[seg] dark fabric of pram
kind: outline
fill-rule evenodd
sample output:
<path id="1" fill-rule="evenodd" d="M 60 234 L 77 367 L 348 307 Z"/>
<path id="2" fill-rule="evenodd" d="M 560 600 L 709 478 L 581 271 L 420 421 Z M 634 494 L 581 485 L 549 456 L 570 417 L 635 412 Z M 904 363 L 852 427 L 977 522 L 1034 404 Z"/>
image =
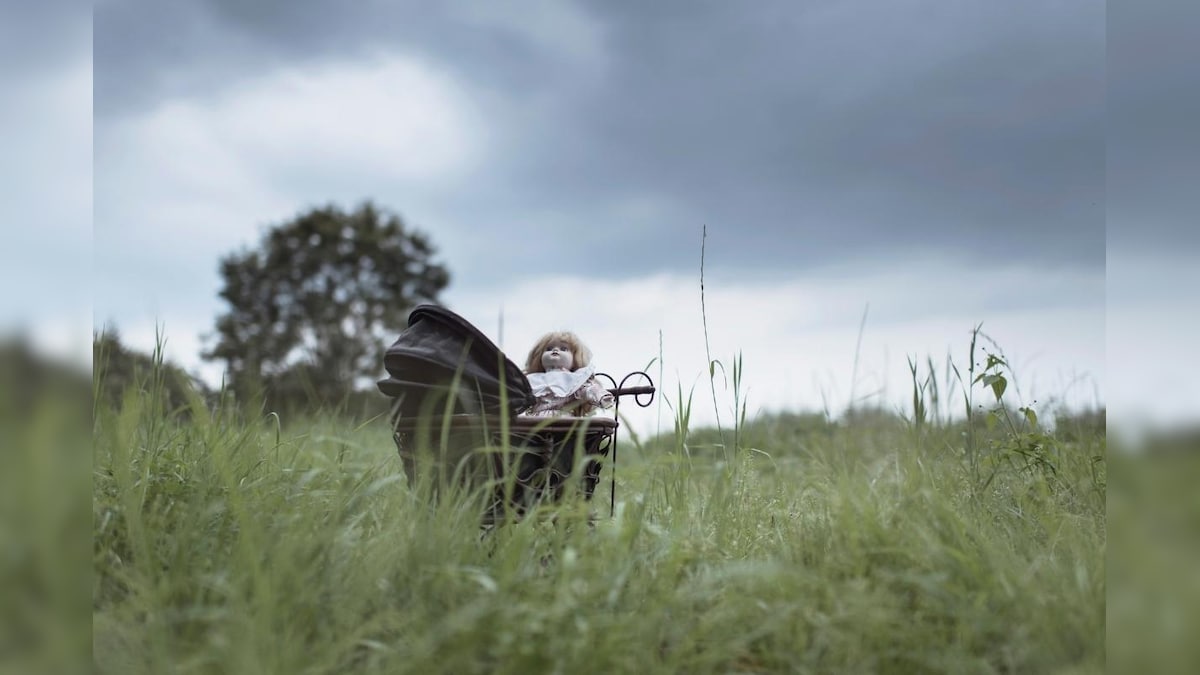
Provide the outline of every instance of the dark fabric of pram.
<path id="1" fill-rule="evenodd" d="M 604 417 L 531 417 L 519 414 L 536 403 L 530 384 L 521 369 L 504 355 L 495 344 L 469 322 L 444 307 L 424 304 L 411 311 L 408 326 L 385 352 L 384 364 L 389 376 L 377 383 L 381 392 L 393 399 L 391 422 L 396 446 L 410 482 L 418 473 L 422 457 L 432 461 L 433 478 L 472 486 L 495 485 L 486 505 L 483 523 L 496 523 L 507 505 L 520 515 L 533 503 L 561 500 L 568 479 L 578 467 L 584 496 L 591 499 L 599 479 L 599 459 L 615 447 L 616 419 Z"/>
<path id="2" fill-rule="evenodd" d="M 377 384 L 382 393 L 398 400 L 401 415 L 439 414 L 450 404 L 452 413 L 495 415 L 515 415 L 535 403 L 529 382 L 519 367 L 506 357 L 494 343 L 465 319 L 444 307 L 426 304 L 418 306 L 410 313 L 408 326 L 386 352 L 384 364 L 389 376 Z"/>

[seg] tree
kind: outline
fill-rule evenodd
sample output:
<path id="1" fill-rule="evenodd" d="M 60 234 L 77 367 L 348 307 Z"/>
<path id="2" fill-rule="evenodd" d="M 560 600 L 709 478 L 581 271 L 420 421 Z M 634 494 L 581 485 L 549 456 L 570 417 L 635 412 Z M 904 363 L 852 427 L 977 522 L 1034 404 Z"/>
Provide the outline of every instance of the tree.
<path id="1" fill-rule="evenodd" d="M 382 357 L 390 335 L 405 324 L 409 311 L 420 302 L 434 302 L 449 282 L 449 271 L 432 260 L 436 251 L 424 234 L 408 229 L 399 217 L 382 211 L 368 201 L 349 214 L 332 205 L 311 210 L 267 231 L 258 249 L 234 252 L 221 260 L 220 271 L 224 284 L 219 294 L 230 306 L 216 321 L 215 344 L 202 356 L 209 360 L 225 361 L 229 388 L 244 401 L 264 394 L 275 408 L 303 405 L 337 405 L 360 385 L 376 378 L 382 370 Z"/>

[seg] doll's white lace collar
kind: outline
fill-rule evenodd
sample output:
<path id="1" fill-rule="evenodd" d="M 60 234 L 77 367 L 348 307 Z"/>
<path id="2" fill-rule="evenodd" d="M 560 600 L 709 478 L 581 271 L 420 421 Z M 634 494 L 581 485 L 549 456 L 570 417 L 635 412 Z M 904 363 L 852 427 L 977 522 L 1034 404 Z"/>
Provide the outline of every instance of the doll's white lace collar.
<path id="1" fill-rule="evenodd" d="M 594 373 L 594 367 L 589 365 L 574 371 L 557 370 L 548 372 L 530 373 L 526 376 L 531 386 L 533 395 L 541 399 L 551 395 L 559 397 L 569 396 L 582 387 Z"/>

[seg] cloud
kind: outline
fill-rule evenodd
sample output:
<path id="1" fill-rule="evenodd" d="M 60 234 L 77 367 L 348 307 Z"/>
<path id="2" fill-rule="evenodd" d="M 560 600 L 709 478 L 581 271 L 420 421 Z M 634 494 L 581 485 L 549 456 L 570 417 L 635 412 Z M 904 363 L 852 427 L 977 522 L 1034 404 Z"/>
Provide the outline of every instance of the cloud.
<path id="1" fill-rule="evenodd" d="M 20 246 L 46 240 L 68 246 L 89 228 L 92 190 L 90 94 L 92 86 L 90 59 L 81 58 L 39 75 L 37 79 L 20 81 L 9 93 L 11 104 L 0 109 L 0 132 L 6 156 L 0 168 L 0 178 L 6 186 L 5 208 L 8 221 L 24 225 L 8 232 Z M 45 237 L 47 228 L 54 236 Z"/>
<path id="2" fill-rule="evenodd" d="M 248 180 L 309 173 L 314 181 L 344 174 L 371 175 L 373 181 L 429 182 L 445 180 L 470 167 L 484 151 L 483 123 L 466 97 L 455 84 L 436 69 L 404 56 L 383 55 L 370 61 L 276 70 L 232 87 L 216 97 L 199 101 L 183 98 L 168 101 L 145 114 L 106 125 L 101 151 L 105 162 L 134 163 L 134 169 L 164 171 L 182 183 L 213 187 L 220 191 Z M 127 159 L 123 151 L 132 148 L 143 155 Z"/>
<path id="3" fill-rule="evenodd" d="M 1001 7 L 983 1 L 944 7 L 922 0 L 874 4 L 764 2 L 752 9 L 718 3 L 633 5 L 552 3 L 541 12 L 505 12 L 483 5 L 424 8 L 379 4 L 353 12 L 319 4 L 207 2 L 170 10 L 120 1 L 97 16 L 102 109 L 120 110 L 143 98 L 113 95 L 135 83 L 156 100 L 220 98 L 229 86 L 254 87 L 262 71 L 284 63 L 303 72 L 392 53 L 404 53 L 453 80 L 485 123 L 486 152 L 446 191 L 377 179 L 368 171 L 314 175 L 281 165 L 274 179 L 310 186 L 309 194 L 342 194 L 355 185 L 436 229 L 466 283 L 490 284 L 548 263 L 517 246 L 511 272 L 490 264 L 487 256 L 510 241 L 544 240 L 540 253 L 557 260 L 573 249 L 546 235 L 566 228 L 609 261 L 597 272 L 615 279 L 653 269 L 678 273 L 691 267 L 694 257 L 680 242 L 704 223 L 744 233 L 726 242 L 727 259 L 739 266 L 782 271 L 840 260 L 879 260 L 928 251 L 930 247 L 989 266 L 996 257 L 1099 268 L 1104 244 L 1104 8 L 1080 0 Z M 145 13 L 191 28 L 169 45 L 136 19 Z M 388 126 L 361 127 L 366 137 L 388 133 Z M 257 151 L 275 153 L 269 129 Z M 307 125 L 305 110 L 292 108 L 300 126 Z"/>
<path id="4" fill-rule="evenodd" d="M 85 364 L 91 357 L 87 346 L 90 326 L 92 217 L 92 178 L 91 61 L 86 49 L 58 45 L 52 32 L 41 48 L 59 47 L 48 61 L 31 64 L 32 72 L 23 72 L 6 79 L 6 103 L 0 110 L 0 146 L 5 150 L 0 166 L 0 181 L 5 187 L 4 199 L 0 203 L 0 221 L 6 225 L 0 248 L 0 276 L 6 289 L 0 304 L 0 332 L 24 334 L 41 352 Z"/>
<path id="5" fill-rule="evenodd" d="M 499 4 L 495 3 L 462 3 L 449 6 L 446 10 L 454 17 L 479 29 L 490 29 L 532 44 L 537 51 L 553 55 L 555 59 L 568 61 L 577 66 L 600 69 L 607 60 L 605 37 L 601 26 L 579 6 L 554 0 L 532 0 L 527 2 Z"/>
<path id="6" fill-rule="evenodd" d="M 160 120 L 173 119 L 202 129 L 238 155 L 256 158 L 265 172 L 286 174 L 287 166 L 324 167 L 327 174 L 349 171 L 358 174 L 373 174 L 376 181 L 399 180 L 421 183 L 443 180 L 469 167 L 484 150 L 481 125 L 467 99 L 444 74 L 416 60 L 388 55 L 373 62 L 329 65 L 313 69 L 286 69 L 254 82 L 244 83 L 204 108 L 163 109 Z"/>
<path id="7" fill-rule="evenodd" d="M 891 397 L 906 386 L 906 356 L 939 356 L 966 343 L 966 333 L 980 321 L 1048 391 L 1066 387 L 1074 368 L 1103 387 L 1102 330 L 1104 219 L 1104 11 L 1082 0 L 1010 6 L 968 1 L 949 8 L 923 0 L 871 4 L 763 2 L 751 9 L 720 3 L 532 3 L 537 12 L 507 12 L 481 4 L 422 7 L 383 3 L 350 10 L 320 3 L 156 3 L 110 0 L 96 10 L 98 313 L 147 333 L 157 319 L 175 330 L 203 331 L 218 311 L 216 259 L 311 206 L 332 202 L 348 208 L 368 196 L 429 234 L 455 278 L 446 299 L 486 329 L 504 308 L 505 342 L 524 346 L 551 325 L 575 326 L 618 371 L 640 368 L 656 355 L 661 328 L 665 373 L 690 386 L 706 369 L 696 270 L 702 226 L 708 225 L 706 276 L 711 355 L 726 362 L 740 349 L 764 406 L 844 406 L 851 396 Z M 856 377 L 851 378 L 862 311 L 871 304 Z M 1095 392 L 1071 394 L 1095 402 Z"/>
<path id="8" fill-rule="evenodd" d="M 1143 251 L 1114 250 L 1109 257 L 1107 281 L 1107 340 L 1111 419 L 1114 425 L 1125 431 L 1139 431 L 1147 427 L 1160 428 L 1200 422 L 1200 383 L 1192 374 L 1191 363 L 1195 351 L 1196 335 L 1200 333 L 1200 320 L 1194 311 L 1196 290 L 1200 288 L 1200 272 L 1194 251 L 1182 249 L 1171 255 L 1149 255 Z"/>
<path id="9" fill-rule="evenodd" d="M 6 87 L 21 84 L 22 80 L 42 80 L 86 58 L 90 63 L 92 40 L 92 6 L 73 0 L 47 0 L 35 3 L 4 3 L 0 8 L 0 74 Z"/>
<path id="10" fill-rule="evenodd" d="M 120 311 L 150 312 L 169 321 L 174 307 L 216 309 L 216 260 L 237 246 L 254 243 L 261 227 L 281 222 L 306 207 L 334 200 L 350 206 L 390 186 L 435 190 L 470 167 L 486 149 L 483 127 L 465 96 L 440 72 L 410 58 L 390 54 L 362 63 L 281 69 L 241 83 L 213 99 L 168 101 L 142 115 L 106 121 L 98 130 L 96 140 L 98 273 L 103 293 L 96 306 L 101 316 Z"/>
<path id="11" fill-rule="evenodd" d="M 519 90 L 524 98 L 555 92 L 577 77 L 580 69 L 595 70 L 604 64 L 603 35 L 580 4 L 540 1 L 504 3 L 412 3 L 400 2 L 360 4 L 351 9 L 321 0 L 262 0 L 249 4 L 232 0 L 202 0 L 184 3 L 145 2 L 141 0 L 108 0 L 96 8 L 97 114 L 102 117 L 119 116 L 171 99 L 190 96 L 206 97 L 282 64 L 308 69 L 328 62 L 361 60 L 382 52 L 398 51 L 444 65 L 459 80 L 470 79 L 487 91 Z"/>

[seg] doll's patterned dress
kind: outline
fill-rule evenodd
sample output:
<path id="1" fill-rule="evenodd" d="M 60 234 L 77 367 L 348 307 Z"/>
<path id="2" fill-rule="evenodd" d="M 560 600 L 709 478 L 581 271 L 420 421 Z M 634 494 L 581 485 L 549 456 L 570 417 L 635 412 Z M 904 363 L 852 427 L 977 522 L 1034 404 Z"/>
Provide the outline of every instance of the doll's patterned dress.
<path id="1" fill-rule="evenodd" d="M 609 393 L 594 377 L 594 370 L 590 365 L 575 371 L 554 371 L 542 373 L 528 373 L 527 377 L 537 401 L 533 406 L 522 414 L 530 416 L 547 417 L 576 414 L 580 403 L 588 413 L 597 406 L 605 407 L 605 395 Z"/>

